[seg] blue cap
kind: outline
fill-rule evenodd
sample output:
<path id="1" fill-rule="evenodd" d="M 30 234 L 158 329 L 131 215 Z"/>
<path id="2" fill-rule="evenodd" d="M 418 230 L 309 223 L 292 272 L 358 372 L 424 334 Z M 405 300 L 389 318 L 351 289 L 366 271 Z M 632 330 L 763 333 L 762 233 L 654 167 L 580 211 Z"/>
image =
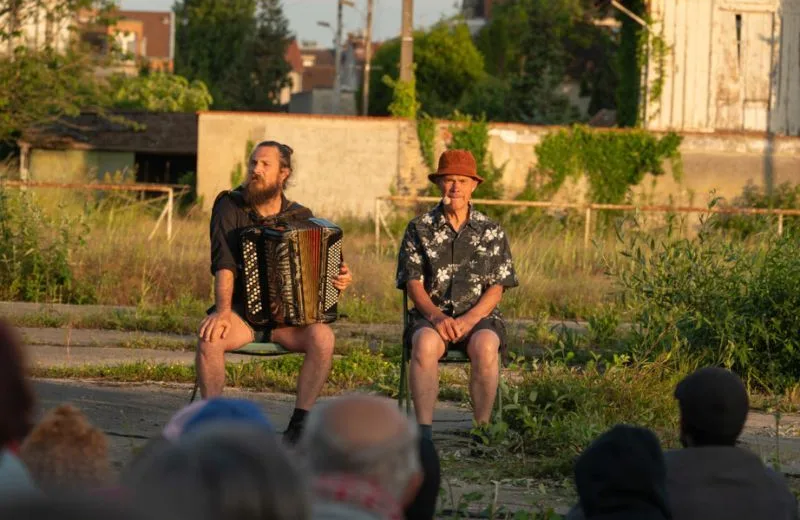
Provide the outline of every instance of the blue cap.
<path id="1" fill-rule="evenodd" d="M 185 423 L 182 433 L 184 435 L 200 427 L 217 422 L 232 422 L 249 424 L 265 428 L 269 432 L 274 433 L 274 428 L 267 417 L 258 406 L 250 401 L 242 399 L 215 398 L 207 401 L 205 405 Z"/>

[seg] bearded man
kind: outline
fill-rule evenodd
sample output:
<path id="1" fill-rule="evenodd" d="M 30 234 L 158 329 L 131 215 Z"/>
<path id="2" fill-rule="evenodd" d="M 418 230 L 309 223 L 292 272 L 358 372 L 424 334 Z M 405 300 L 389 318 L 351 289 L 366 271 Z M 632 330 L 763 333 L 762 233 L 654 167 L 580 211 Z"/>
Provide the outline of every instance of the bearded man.
<path id="1" fill-rule="evenodd" d="M 498 307 L 505 290 L 518 285 L 507 237 L 501 226 L 473 208 L 470 201 L 474 191 L 483 180 L 477 173 L 476 161 L 468 150 L 448 150 L 441 155 L 437 171 L 429 175 L 429 180 L 437 184 L 443 196 L 442 202 L 427 213 L 412 220 L 407 227 L 399 251 L 396 282 L 398 288 L 405 289 L 414 306 L 410 312 L 411 322 L 404 334 L 405 347 L 411 349 L 410 366 L 410 385 L 416 416 L 424 437 L 430 438 L 434 408 L 438 393 L 438 361 L 445 355 L 448 348 L 464 350 L 468 356 L 472 367 L 469 388 L 473 404 L 474 420 L 479 427 L 489 423 L 498 383 L 500 349 L 505 343 L 505 326 Z"/>
<path id="2" fill-rule="evenodd" d="M 273 141 L 263 141 L 256 145 L 249 158 L 247 175 L 243 185 L 233 190 L 222 192 L 215 201 L 210 221 L 211 271 L 215 279 L 215 303 L 200 326 L 196 360 L 198 383 L 203 399 L 221 396 L 225 381 L 224 353 L 238 349 L 251 342 L 276 342 L 287 350 L 306 354 L 298 377 L 295 409 L 283 437 L 290 443 L 295 443 L 300 437 L 306 415 L 316 400 L 330 372 L 335 340 L 333 330 L 326 324 L 319 323 L 306 326 L 271 328 L 256 326 L 247 322 L 244 303 L 243 262 L 239 233 L 244 228 L 255 225 L 272 225 L 279 219 L 291 222 L 313 218 L 312 212 L 298 203 L 289 201 L 283 193 L 292 174 L 292 150 L 289 146 Z M 352 275 L 344 262 L 332 284 L 342 292 L 352 283 Z"/>

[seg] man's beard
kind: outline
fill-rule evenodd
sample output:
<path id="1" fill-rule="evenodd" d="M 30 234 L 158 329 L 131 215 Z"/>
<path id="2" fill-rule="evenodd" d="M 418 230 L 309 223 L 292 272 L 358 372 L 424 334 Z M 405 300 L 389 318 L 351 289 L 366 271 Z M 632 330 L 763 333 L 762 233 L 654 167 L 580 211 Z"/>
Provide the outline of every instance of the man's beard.
<path id="1" fill-rule="evenodd" d="M 246 184 L 243 195 L 246 203 L 251 206 L 256 206 L 264 204 L 272 200 L 280 195 L 282 190 L 280 184 L 278 183 L 262 187 L 260 186 L 261 182 L 256 182 L 252 180 Z"/>

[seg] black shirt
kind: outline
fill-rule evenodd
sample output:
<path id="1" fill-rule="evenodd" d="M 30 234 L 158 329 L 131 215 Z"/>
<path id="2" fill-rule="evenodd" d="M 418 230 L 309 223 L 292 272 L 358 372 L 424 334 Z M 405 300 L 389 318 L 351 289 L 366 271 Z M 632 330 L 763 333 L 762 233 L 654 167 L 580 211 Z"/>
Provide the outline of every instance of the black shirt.
<path id="1" fill-rule="evenodd" d="M 244 302 L 244 287 L 242 283 L 242 269 L 243 261 L 239 236 L 242 229 L 254 225 L 270 225 L 275 223 L 278 219 L 290 221 L 306 220 L 313 217 L 312 212 L 307 208 L 295 202 L 290 201 L 283 197 L 280 211 L 277 216 L 263 217 L 245 202 L 242 192 L 242 186 L 234 190 L 223 192 L 215 199 L 210 222 L 211 274 L 215 276 L 217 271 L 224 269 L 232 271 L 235 278 L 232 304 Z"/>

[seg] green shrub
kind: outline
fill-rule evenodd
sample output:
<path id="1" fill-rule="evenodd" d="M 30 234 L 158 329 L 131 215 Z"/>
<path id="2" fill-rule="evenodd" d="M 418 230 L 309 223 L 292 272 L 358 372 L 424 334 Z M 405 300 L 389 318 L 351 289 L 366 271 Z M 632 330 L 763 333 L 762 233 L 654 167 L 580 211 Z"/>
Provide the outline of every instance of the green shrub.
<path id="1" fill-rule="evenodd" d="M 748 182 L 741 194 L 728 203 L 724 201 L 720 202 L 719 207 L 746 208 L 753 208 L 764 209 L 769 208 L 792 209 L 800 209 L 800 185 L 793 186 L 787 182 L 776 187 L 771 198 L 765 192 L 763 188 Z M 713 214 L 708 221 L 711 227 L 733 233 L 736 237 L 746 238 L 754 234 L 766 232 L 776 232 L 778 216 L 772 215 Z M 800 217 L 784 217 L 784 231 L 789 232 L 797 232 L 800 228 Z"/>
<path id="2" fill-rule="evenodd" d="M 78 283 L 75 278 L 69 260 L 71 251 L 83 244 L 81 236 L 87 232 L 86 227 L 81 220 L 69 217 L 62 211 L 60 220 L 54 220 L 42 211 L 31 192 L 0 189 L 0 293 L 3 299 L 42 302 L 90 303 L 95 299 L 91 287 Z"/>
<path id="3" fill-rule="evenodd" d="M 676 444 L 678 429 L 677 406 L 672 396 L 674 387 L 682 373 L 668 369 L 661 363 L 648 363 L 626 366 L 624 358 L 618 358 L 603 369 L 593 362 L 588 363 L 585 368 L 569 367 L 562 363 L 543 363 L 523 372 L 522 381 L 513 385 L 503 383 L 507 398 L 504 405 L 503 420 L 494 426 L 503 431 L 501 443 L 514 452 L 523 452 L 537 459 L 530 466 L 534 473 L 540 475 L 563 475 L 571 473 L 574 460 L 593 439 L 616 424 L 633 424 L 653 429 L 667 446 Z"/>
<path id="4" fill-rule="evenodd" d="M 760 245 L 728 241 L 704 227 L 696 238 L 691 239 L 622 237 L 624 244 L 622 253 L 629 261 L 618 262 L 610 268 L 622 290 L 623 303 L 633 322 L 633 355 L 640 359 L 647 359 L 666 351 L 676 359 L 691 359 L 700 364 L 726 365 L 751 383 L 773 392 L 779 392 L 795 383 L 800 375 L 800 264 L 800 243 L 797 236 L 771 237 Z"/>

